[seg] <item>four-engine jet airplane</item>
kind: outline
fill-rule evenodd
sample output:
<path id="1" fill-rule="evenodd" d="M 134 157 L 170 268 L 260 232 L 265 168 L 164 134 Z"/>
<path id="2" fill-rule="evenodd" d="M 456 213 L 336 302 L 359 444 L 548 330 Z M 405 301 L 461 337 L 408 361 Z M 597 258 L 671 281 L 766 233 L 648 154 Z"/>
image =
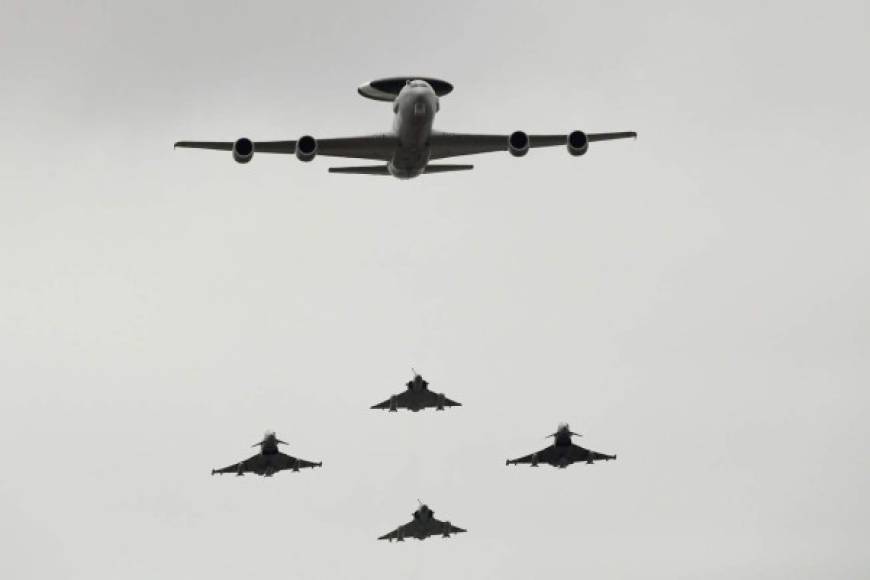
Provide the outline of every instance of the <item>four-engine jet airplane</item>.
<path id="1" fill-rule="evenodd" d="M 571 431 L 568 424 L 559 424 L 557 432 L 547 437 L 555 437 L 553 445 L 531 454 L 512 460 L 507 460 L 505 465 L 528 464 L 536 468 L 539 463 L 546 463 L 562 469 L 575 462 L 585 462 L 589 464 L 602 460 L 607 461 L 616 459 L 616 455 L 608 455 L 589 450 L 571 443 L 571 435 L 581 436 Z"/>
<path id="2" fill-rule="evenodd" d="M 437 411 L 442 411 L 446 407 L 462 405 L 449 399 L 442 393 L 434 393 L 428 389 L 428 383 L 418 373 L 414 372 L 414 378 L 406 384 L 406 391 L 392 396 L 388 399 L 371 407 L 371 409 L 385 409 L 395 413 L 400 407 L 416 412 L 422 409 L 434 407 Z"/>
<path id="3" fill-rule="evenodd" d="M 234 142 L 182 141 L 175 143 L 175 147 L 196 148 L 229 151 L 238 163 L 248 163 L 255 153 L 294 154 L 300 161 L 311 161 L 316 155 L 374 160 L 380 164 L 354 167 L 333 167 L 328 170 L 332 173 L 390 175 L 402 179 L 409 179 L 423 174 L 470 170 L 473 164 L 430 164 L 431 161 L 487 152 L 507 151 L 517 157 L 525 155 L 530 148 L 565 146 L 571 155 L 580 156 L 587 152 L 589 143 L 616 139 L 635 138 L 636 132 L 586 133 L 577 129 L 567 134 L 528 134 L 522 131 L 515 131 L 509 135 L 453 133 L 436 131 L 432 128 L 435 115 L 440 109 L 439 99 L 453 90 L 452 84 L 439 79 L 419 77 L 394 77 L 373 81 L 358 88 L 359 94 L 370 99 L 392 102 L 394 117 L 392 132 L 345 138 L 317 139 L 307 134 L 296 140 L 270 141 L 253 141 L 247 138 L 240 138 Z"/>
<path id="4" fill-rule="evenodd" d="M 433 535 L 440 535 L 446 538 L 453 534 L 466 532 L 467 530 L 454 526 L 448 521 L 440 521 L 434 517 L 434 513 L 429 507 L 418 500 L 420 504 L 419 508 L 413 513 L 413 520 L 378 538 L 379 540 L 402 541 L 407 537 L 411 537 L 421 540 L 425 539 Z"/>
<path id="5" fill-rule="evenodd" d="M 262 441 L 252 446 L 260 446 L 261 452 L 238 463 L 219 469 L 213 469 L 212 474 L 236 473 L 237 477 L 249 472 L 268 477 L 280 471 L 289 469 L 295 471 L 306 468 L 322 467 L 322 462 L 312 462 L 290 456 L 279 451 L 278 445 L 287 443 L 277 438 L 274 432 L 268 431 Z"/>

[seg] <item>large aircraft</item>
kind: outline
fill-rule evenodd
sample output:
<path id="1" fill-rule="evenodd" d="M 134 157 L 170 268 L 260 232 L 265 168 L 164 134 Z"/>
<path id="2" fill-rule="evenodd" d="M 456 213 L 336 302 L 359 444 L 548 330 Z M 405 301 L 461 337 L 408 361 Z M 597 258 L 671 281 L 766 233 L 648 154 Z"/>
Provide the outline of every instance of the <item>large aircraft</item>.
<path id="1" fill-rule="evenodd" d="M 212 475 L 216 474 L 233 473 L 239 476 L 249 472 L 268 477 L 280 471 L 289 469 L 295 471 L 305 468 L 322 467 L 322 462 L 312 462 L 290 456 L 279 451 L 278 444 L 288 444 L 278 438 L 273 431 L 267 431 L 262 441 L 255 443 L 253 447 L 260 446 L 260 453 L 238 463 L 219 469 L 212 469 Z"/>
<path id="2" fill-rule="evenodd" d="M 571 431 L 568 424 L 564 423 L 559 425 L 556 433 L 547 436 L 555 438 L 553 444 L 537 452 L 515 459 L 506 461 L 506 465 L 529 464 L 533 467 L 537 467 L 539 463 L 545 463 L 555 467 L 564 468 L 575 462 L 583 462 L 591 464 L 595 461 L 607 461 L 616 459 L 616 455 L 608 455 L 589 450 L 572 443 L 571 436 L 581 436 Z"/>
<path id="3" fill-rule="evenodd" d="M 421 375 L 415 372 L 412 380 L 406 383 L 406 391 L 393 395 L 388 399 L 371 407 L 371 409 L 385 409 L 391 412 L 396 412 L 400 407 L 416 412 L 426 408 L 434 408 L 440 412 L 446 407 L 462 405 L 447 398 L 444 393 L 434 393 L 428 389 L 428 382 L 423 379 Z"/>
<path id="4" fill-rule="evenodd" d="M 182 141 L 175 143 L 175 147 L 207 149 L 229 151 L 237 163 L 248 163 L 255 153 L 268 153 L 294 155 L 301 161 L 311 161 L 317 156 L 365 159 L 380 162 L 373 165 L 328 168 L 330 173 L 381 175 L 407 179 L 426 174 L 473 169 L 471 164 L 431 164 L 432 161 L 480 153 L 507 151 L 517 157 L 525 156 L 531 148 L 565 146 L 571 155 L 580 156 L 586 153 L 590 143 L 615 139 L 636 138 L 637 132 L 586 133 L 577 129 L 567 134 L 530 134 L 520 131 L 501 135 L 442 132 L 433 130 L 434 117 L 440 108 L 440 98 L 451 92 L 454 86 L 440 79 L 417 77 L 393 77 L 373 81 L 358 88 L 359 94 L 370 99 L 391 102 L 394 115 L 392 131 L 355 137 L 319 139 L 306 135 L 296 140 L 268 141 L 253 141 L 247 138 L 221 142 L 209 141 Z"/>
<path id="5" fill-rule="evenodd" d="M 411 537 L 422 540 L 434 535 L 440 535 L 446 539 L 452 534 L 467 532 L 467 530 L 454 526 L 448 521 L 441 521 L 435 518 L 434 513 L 429 507 L 418 500 L 419 508 L 413 512 L 413 519 L 409 522 L 400 526 L 394 530 L 378 538 L 379 540 L 402 541 L 407 537 Z"/>

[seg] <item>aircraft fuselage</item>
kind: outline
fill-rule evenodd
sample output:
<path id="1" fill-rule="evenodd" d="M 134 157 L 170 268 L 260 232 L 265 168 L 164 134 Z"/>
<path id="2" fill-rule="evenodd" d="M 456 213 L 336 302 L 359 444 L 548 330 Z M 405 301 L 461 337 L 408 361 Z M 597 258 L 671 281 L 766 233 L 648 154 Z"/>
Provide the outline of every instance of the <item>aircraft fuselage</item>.
<path id="1" fill-rule="evenodd" d="M 554 445 L 557 447 L 569 447 L 572 445 L 572 441 L 571 434 L 567 432 L 558 432 L 555 437 Z"/>
<path id="2" fill-rule="evenodd" d="M 278 444 L 277 440 L 273 438 L 270 438 L 263 441 L 260 446 L 261 448 L 261 454 L 266 455 L 273 455 L 279 453 Z"/>
<path id="3" fill-rule="evenodd" d="M 439 108 L 439 99 L 430 85 L 424 81 L 411 81 L 402 88 L 393 104 L 394 113 L 393 130 L 398 139 L 398 144 L 393 157 L 388 164 L 389 174 L 401 179 L 408 179 L 418 176 L 424 171 L 430 157 L 429 140 L 435 115 Z"/>

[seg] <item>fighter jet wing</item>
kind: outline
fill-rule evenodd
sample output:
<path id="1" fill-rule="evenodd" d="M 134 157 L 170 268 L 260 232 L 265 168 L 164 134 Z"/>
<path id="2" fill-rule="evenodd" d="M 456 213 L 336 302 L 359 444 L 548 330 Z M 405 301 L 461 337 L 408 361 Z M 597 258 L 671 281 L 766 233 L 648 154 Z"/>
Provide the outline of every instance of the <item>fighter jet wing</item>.
<path id="1" fill-rule="evenodd" d="M 212 475 L 217 474 L 232 473 L 237 474 L 255 471 L 260 467 L 260 453 L 247 459 L 235 464 L 230 465 L 226 467 L 212 470 Z"/>
<path id="2" fill-rule="evenodd" d="M 272 461 L 277 471 L 290 469 L 296 471 L 300 469 L 318 467 L 322 466 L 322 462 L 312 462 L 285 454 L 279 452 L 276 457 L 274 455 Z"/>
<path id="3" fill-rule="evenodd" d="M 449 522 L 439 520 L 433 517 L 430 521 L 430 527 L 428 535 L 435 535 L 439 534 L 445 537 L 447 537 L 452 534 L 466 532 L 467 530 L 458 527 Z"/>
<path id="4" fill-rule="evenodd" d="M 509 135 L 448 133 L 434 132 L 430 138 L 430 160 L 434 160 L 459 156 L 508 150 Z M 529 148 L 533 148 L 557 146 L 567 146 L 568 134 L 542 135 L 535 135 L 529 134 Z M 588 142 L 593 142 L 617 139 L 636 138 L 637 132 L 612 132 L 608 133 L 590 133 L 586 135 Z"/>
<path id="5" fill-rule="evenodd" d="M 420 530 L 420 525 L 417 520 L 413 520 L 398 527 L 394 530 L 378 538 L 378 540 L 401 541 L 408 537 L 418 537 Z"/>
<path id="6" fill-rule="evenodd" d="M 316 139 L 316 155 L 335 157 L 369 159 L 388 161 L 392 159 L 397 143 L 397 138 L 390 134 L 375 134 L 363 136 L 323 139 Z M 296 154 L 296 140 L 285 140 L 283 141 L 253 141 L 253 153 Z M 234 142 L 228 141 L 217 142 L 213 141 L 180 141 L 173 144 L 177 148 L 190 148 L 232 151 Z"/>
<path id="7" fill-rule="evenodd" d="M 404 391 L 404 392 L 394 395 L 382 402 L 372 406 L 371 409 L 390 409 L 394 400 L 395 402 L 396 408 L 406 408 L 408 405 L 408 395 L 409 391 Z"/>
<path id="8" fill-rule="evenodd" d="M 461 406 L 461 404 L 450 399 L 445 396 L 442 400 L 441 398 L 441 394 L 430 391 L 427 391 L 425 401 L 426 407 L 432 407 L 445 406 L 443 407 Z"/>
<path id="9" fill-rule="evenodd" d="M 573 462 L 585 462 L 590 463 L 596 461 L 607 461 L 616 459 L 616 455 L 609 455 L 589 450 L 577 445 L 572 444 L 570 456 Z"/>
<path id="10" fill-rule="evenodd" d="M 506 465 L 523 464 L 552 463 L 554 462 L 555 454 L 554 446 L 552 445 L 537 452 L 533 453 L 511 460 L 506 460 Z"/>

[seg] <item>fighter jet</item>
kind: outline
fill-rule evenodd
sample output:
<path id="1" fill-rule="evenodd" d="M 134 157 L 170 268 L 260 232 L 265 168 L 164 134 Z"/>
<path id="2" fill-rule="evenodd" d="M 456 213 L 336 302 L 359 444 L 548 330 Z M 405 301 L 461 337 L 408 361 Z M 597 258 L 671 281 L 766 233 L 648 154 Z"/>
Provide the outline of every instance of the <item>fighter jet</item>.
<path id="1" fill-rule="evenodd" d="M 434 393 L 428 389 L 428 382 L 412 369 L 414 376 L 412 380 L 406 383 L 406 391 L 392 396 L 388 399 L 371 407 L 371 409 L 386 409 L 394 413 L 400 408 L 405 408 L 417 413 L 422 409 L 434 407 L 437 411 L 442 411 L 446 407 L 462 405 L 449 399 L 442 393 Z"/>
<path id="2" fill-rule="evenodd" d="M 439 79 L 409 76 L 379 79 L 360 86 L 357 92 L 365 98 L 392 103 L 393 118 L 392 131 L 361 136 L 321 139 L 306 134 L 297 140 L 259 141 L 243 138 L 232 141 L 178 141 L 174 147 L 208 149 L 232 152 L 233 159 L 239 163 L 248 163 L 256 153 L 295 155 L 301 161 L 311 161 L 317 156 L 365 159 L 380 162 L 373 165 L 329 168 L 330 173 L 378 175 L 407 179 L 424 174 L 449 172 L 474 169 L 471 164 L 431 164 L 432 161 L 480 153 L 506 151 L 517 157 L 525 156 L 531 148 L 562 146 L 573 156 L 583 156 L 593 142 L 637 137 L 637 132 L 586 133 L 580 130 L 557 134 L 531 134 L 518 130 L 508 134 L 481 134 L 444 132 L 433 130 L 433 121 L 440 108 L 440 98 L 454 90 L 450 83 Z"/>
<path id="3" fill-rule="evenodd" d="M 413 512 L 413 520 L 378 538 L 379 540 L 402 541 L 407 537 L 411 537 L 422 540 L 434 535 L 440 535 L 446 539 L 452 534 L 467 532 L 467 530 L 454 526 L 448 521 L 440 521 L 434 517 L 434 513 L 429 507 L 418 500 L 419 508 Z"/>
<path id="4" fill-rule="evenodd" d="M 260 453 L 238 463 L 219 469 L 213 469 L 211 474 L 235 473 L 238 477 L 250 472 L 259 475 L 269 477 L 280 471 L 289 469 L 295 471 L 306 468 L 322 467 L 322 462 L 312 462 L 290 456 L 279 451 L 278 444 L 288 444 L 278 438 L 273 431 L 267 431 L 262 441 L 255 443 L 252 447 L 260 446 Z"/>
<path id="5" fill-rule="evenodd" d="M 549 436 L 555 439 L 553 444 L 537 452 L 515 459 L 506 461 L 506 465 L 529 464 L 533 467 L 537 467 L 539 463 L 546 463 L 555 467 L 564 468 L 575 462 L 584 462 L 591 464 L 595 461 L 607 461 L 616 459 L 616 455 L 608 455 L 589 450 L 573 444 L 571 440 L 572 436 L 582 436 L 571 431 L 568 424 L 564 423 L 558 426 L 557 432 Z"/>

